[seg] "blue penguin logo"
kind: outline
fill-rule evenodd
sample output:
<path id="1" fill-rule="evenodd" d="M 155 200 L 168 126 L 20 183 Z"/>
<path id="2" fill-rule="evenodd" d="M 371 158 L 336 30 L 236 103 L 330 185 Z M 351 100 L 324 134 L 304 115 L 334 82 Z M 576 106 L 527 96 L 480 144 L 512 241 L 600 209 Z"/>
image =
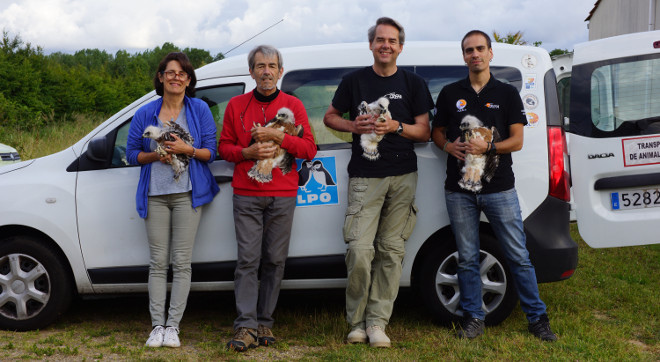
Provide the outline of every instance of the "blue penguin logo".
<path id="1" fill-rule="evenodd" d="M 298 168 L 299 179 L 298 186 L 297 206 L 304 206 L 325 205 L 338 204 L 335 161 L 334 157 L 324 157 L 322 158 L 316 158 L 312 160 L 296 160 Z"/>

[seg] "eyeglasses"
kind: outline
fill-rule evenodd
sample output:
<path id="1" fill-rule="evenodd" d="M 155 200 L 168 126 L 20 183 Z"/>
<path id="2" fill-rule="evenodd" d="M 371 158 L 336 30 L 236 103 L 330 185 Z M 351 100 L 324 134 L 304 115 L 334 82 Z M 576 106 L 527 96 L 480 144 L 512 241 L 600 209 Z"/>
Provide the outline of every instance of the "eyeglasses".
<path id="1" fill-rule="evenodd" d="M 166 76 L 165 77 L 169 80 L 176 79 L 177 75 L 180 80 L 184 81 L 188 80 L 189 76 L 189 75 L 186 71 L 177 72 L 173 70 L 168 70 L 170 71 L 165 71 L 160 73 Z"/>

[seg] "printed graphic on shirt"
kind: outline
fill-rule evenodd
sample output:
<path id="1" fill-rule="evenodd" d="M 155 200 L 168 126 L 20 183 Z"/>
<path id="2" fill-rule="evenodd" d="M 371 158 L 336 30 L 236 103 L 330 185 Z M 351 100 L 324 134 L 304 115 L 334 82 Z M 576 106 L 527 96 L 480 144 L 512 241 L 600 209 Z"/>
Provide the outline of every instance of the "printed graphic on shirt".
<path id="1" fill-rule="evenodd" d="M 459 112 L 463 112 L 466 110 L 465 108 L 467 104 L 467 102 L 463 99 L 459 99 L 456 104 L 457 111 Z"/>
<path id="2" fill-rule="evenodd" d="M 322 157 L 309 160 L 296 159 L 297 169 L 299 177 L 297 200 L 297 206 L 308 206 L 331 205 L 338 204 L 337 178 L 335 157 Z"/>
<path id="3" fill-rule="evenodd" d="M 500 107 L 499 105 L 492 103 L 489 102 L 485 104 L 486 107 L 490 109 L 499 109 Z"/>
<path id="4" fill-rule="evenodd" d="M 382 96 L 391 100 L 397 99 L 401 99 L 403 98 L 401 94 L 398 94 L 394 92 L 392 92 Z"/>

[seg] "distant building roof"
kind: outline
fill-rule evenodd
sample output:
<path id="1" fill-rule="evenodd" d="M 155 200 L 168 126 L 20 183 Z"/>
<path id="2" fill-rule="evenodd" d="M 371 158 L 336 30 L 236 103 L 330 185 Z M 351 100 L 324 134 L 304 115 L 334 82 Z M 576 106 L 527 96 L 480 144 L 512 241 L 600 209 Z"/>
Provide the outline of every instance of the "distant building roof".
<path id="1" fill-rule="evenodd" d="M 598 7 L 601 2 L 601 0 L 597 0 L 595 4 L 594 5 L 593 9 L 589 12 L 589 16 L 585 19 L 585 21 L 589 21 L 592 16 Z"/>

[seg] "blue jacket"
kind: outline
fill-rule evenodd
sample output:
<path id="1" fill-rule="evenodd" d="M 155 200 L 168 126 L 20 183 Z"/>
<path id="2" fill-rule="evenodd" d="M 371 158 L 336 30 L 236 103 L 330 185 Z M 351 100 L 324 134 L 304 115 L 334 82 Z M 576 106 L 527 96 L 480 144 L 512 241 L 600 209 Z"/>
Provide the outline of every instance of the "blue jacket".
<path id="1" fill-rule="evenodd" d="M 184 101 L 189 131 L 194 139 L 193 147 L 198 148 L 207 148 L 211 153 L 211 157 L 208 163 L 214 162 L 216 155 L 216 126 L 208 105 L 200 99 L 185 96 Z M 137 157 L 140 152 L 151 152 L 150 146 L 151 140 L 142 137 L 144 129 L 150 125 L 158 125 L 158 114 L 162 104 L 162 97 L 139 108 L 132 119 L 128 136 L 126 153 L 129 164 L 138 165 Z M 191 159 L 189 170 L 192 188 L 192 207 L 196 208 L 212 201 L 215 195 L 219 192 L 219 188 L 207 164 L 195 159 Z M 140 218 L 146 218 L 148 209 L 148 187 L 150 182 L 151 168 L 151 163 L 141 165 L 141 172 L 136 194 L 136 207 Z"/>

